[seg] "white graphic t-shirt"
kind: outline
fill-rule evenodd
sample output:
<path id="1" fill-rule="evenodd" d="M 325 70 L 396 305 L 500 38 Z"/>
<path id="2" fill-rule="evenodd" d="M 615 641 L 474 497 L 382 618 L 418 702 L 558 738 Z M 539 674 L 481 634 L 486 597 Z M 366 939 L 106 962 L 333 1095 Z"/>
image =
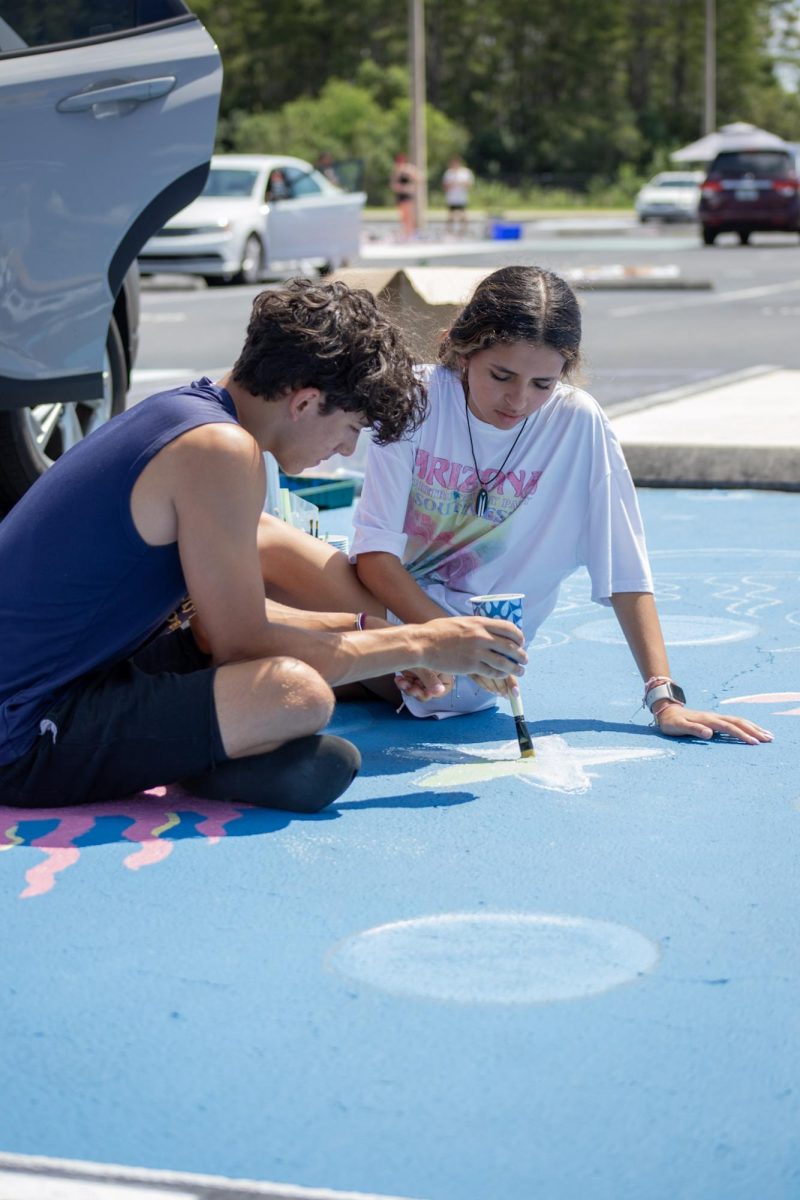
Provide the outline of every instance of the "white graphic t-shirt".
<path id="1" fill-rule="evenodd" d="M 635 490 L 616 437 L 599 405 L 590 395 L 567 384 L 559 384 L 546 404 L 529 420 L 501 473 L 497 473 L 520 429 L 501 430 L 469 415 L 478 476 L 470 448 L 463 388 L 457 376 L 442 366 L 421 368 L 429 393 L 429 415 L 411 438 L 384 447 L 369 445 L 365 483 L 355 514 L 351 562 L 364 552 L 383 551 L 396 555 L 431 599 L 452 614 L 471 614 L 469 596 L 497 592 L 524 592 L 524 632 L 528 642 L 555 605 L 560 583 L 582 565 L 589 569 L 593 601 L 608 605 L 614 592 L 652 592 L 653 588 Z M 490 500 L 482 517 L 475 513 L 476 494 L 483 484 Z"/>

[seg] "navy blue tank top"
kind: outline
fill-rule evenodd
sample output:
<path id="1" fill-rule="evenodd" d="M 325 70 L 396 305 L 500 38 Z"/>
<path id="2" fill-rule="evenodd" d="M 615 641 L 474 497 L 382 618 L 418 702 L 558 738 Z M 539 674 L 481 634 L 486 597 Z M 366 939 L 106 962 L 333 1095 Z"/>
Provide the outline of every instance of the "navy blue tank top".
<path id="1" fill-rule="evenodd" d="M 183 599 L 186 589 L 176 543 L 150 547 L 137 533 L 130 511 L 130 494 L 139 475 L 156 453 L 179 435 L 204 424 L 238 422 L 231 394 L 204 378 L 188 386 L 157 394 L 112 419 L 63 455 L 22 498 L 0 524 L 0 765 L 17 759 L 34 743 L 41 717 L 71 682 L 88 671 L 123 660 L 148 640 Z"/>

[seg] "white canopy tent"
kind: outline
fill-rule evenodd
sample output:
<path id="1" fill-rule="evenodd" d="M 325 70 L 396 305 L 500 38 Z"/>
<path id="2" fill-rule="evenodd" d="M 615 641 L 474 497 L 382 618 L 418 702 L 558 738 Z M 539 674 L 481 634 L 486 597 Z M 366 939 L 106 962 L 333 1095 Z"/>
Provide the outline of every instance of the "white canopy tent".
<path id="1" fill-rule="evenodd" d="M 786 143 L 777 136 L 746 122 L 737 122 L 723 126 L 718 130 L 672 153 L 671 160 L 678 163 L 709 163 L 720 150 L 754 150 L 786 147 Z"/>

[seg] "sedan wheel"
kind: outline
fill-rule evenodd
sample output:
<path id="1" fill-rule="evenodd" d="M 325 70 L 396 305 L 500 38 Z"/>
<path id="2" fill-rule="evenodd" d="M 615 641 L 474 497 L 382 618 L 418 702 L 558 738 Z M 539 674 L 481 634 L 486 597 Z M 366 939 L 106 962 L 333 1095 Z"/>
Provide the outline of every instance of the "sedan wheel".
<path id="1" fill-rule="evenodd" d="M 257 235 L 251 234 L 247 238 L 239 271 L 233 282 L 248 284 L 258 283 L 262 277 L 264 266 L 264 255 L 262 243 Z"/>
<path id="2" fill-rule="evenodd" d="M 108 333 L 104 358 L 102 395 L 94 399 L 70 403 L 56 401 L 0 413 L 0 503 L 10 506 L 63 454 L 125 407 L 128 383 L 125 354 L 116 322 L 112 319 Z"/>

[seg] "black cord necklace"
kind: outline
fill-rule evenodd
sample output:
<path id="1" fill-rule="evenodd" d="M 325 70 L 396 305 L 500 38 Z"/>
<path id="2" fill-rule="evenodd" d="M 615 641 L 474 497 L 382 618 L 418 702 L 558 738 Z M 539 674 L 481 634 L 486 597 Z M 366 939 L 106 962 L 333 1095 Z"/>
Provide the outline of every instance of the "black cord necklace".
<path id="1" fill-rule="evenodd" d="M 481 479 L 476 460 L 471 430 L 468 400 L 468 394 L 465 394 L 465 405 L 467 426 L 472 457 L 477 479 L 480 486 L 475 502 L 475 513 L 482 518 L 488 505 L 488 491 L 503 472 L 503 470 L 520 438 L 528 422 L 528 417 L 525 418 L 503 462 L 492 478 L 484 483 Z"/>

